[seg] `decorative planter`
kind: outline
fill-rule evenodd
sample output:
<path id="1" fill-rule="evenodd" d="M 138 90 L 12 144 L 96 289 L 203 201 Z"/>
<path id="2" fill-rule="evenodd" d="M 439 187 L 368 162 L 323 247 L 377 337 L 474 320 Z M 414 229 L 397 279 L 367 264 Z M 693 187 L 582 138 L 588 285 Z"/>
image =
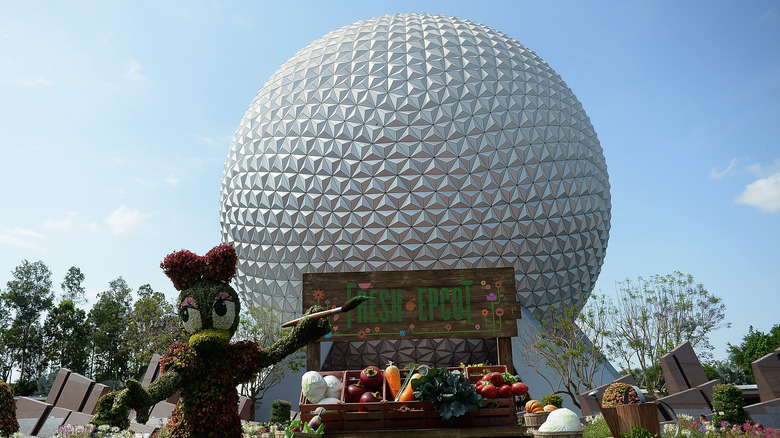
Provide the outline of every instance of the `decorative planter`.
<path id="1" fill-rule="evenodd" d="M 638 426 L 649 431 L 659 437 L 661 436 L 661 430 L 658 409 L 655 403 L 651 402 L 647 403 L 618 405 L 615 409 L 617 414 L 620 433 L 631 433 L 632 426 Z"/>
<path id="2" fill-rule="evenodd" d="M 534 431 L 534 437 L 537 438 L 583 438 L 583 431 L 573 431 L 567 432 L 563 431 L 555 432 L 544 432 Z"/>
<path id="3" fill-rule="evenodd" d="M 543 424 L 546 420 L 550 412 L 543 412 L 541 413 L 526 413 L 523 415 L 525 424 L 528 427 L 537 428 Z"/>

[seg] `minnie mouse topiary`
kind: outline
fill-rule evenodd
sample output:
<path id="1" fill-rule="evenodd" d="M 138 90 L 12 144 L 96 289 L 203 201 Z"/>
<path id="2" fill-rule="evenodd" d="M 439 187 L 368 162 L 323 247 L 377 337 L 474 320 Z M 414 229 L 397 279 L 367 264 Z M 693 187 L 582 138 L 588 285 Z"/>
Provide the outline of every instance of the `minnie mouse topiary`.
<path id="1" fill-rule="evenodd" d="M 240 310 L 239 297 L 229 283 L 236 271 L 237 256 L 234 248 L 225 243 L 214 248 L 202 258 L 186 250 L 172 253 L 165 257 L 161 267 L 180 293 L 178 300 L 180 323 L 190 342 L 171 345 L 161 362 L 161 376 L 144 389 L 135 380 L 128 380 L 125 389 L 107 394 L 100 401 L 94 423 L 127 427 L 127 410 L 134 409 L 138 423 L 146 423 L 151 406 L 180 390 L 180 397 L 168 425 L 171 438 L 219 437 L 241 438 L 242 430 L 238 409 L 237 385 L 248 381 L 264 368 L 277 363 L 303 346 L 327 334 L 331 330 L 326 318 L 315 320 L 306 318 L 276 343 L 261 351 L 256 343 L 249 341 L 229 342 L 238 327 Z M 306 314 L 316 311 L 313 307 Z"/>

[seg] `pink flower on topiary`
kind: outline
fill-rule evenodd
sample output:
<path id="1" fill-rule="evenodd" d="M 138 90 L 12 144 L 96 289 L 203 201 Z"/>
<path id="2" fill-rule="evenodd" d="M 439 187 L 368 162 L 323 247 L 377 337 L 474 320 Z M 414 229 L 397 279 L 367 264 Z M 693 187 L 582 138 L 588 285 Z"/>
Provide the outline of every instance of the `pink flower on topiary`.
<path id="1" fill-rule="evenodd" d="M 602 403 L 602 407 L 615 407 L 624 404 L 635 404 L 642 403 L 636 391 L 632 386 L 625 383 L 618 382 L 614 382 L 605 391 Z M 624 402 L 624 395 L 628 389 L 627 403 Z"/>

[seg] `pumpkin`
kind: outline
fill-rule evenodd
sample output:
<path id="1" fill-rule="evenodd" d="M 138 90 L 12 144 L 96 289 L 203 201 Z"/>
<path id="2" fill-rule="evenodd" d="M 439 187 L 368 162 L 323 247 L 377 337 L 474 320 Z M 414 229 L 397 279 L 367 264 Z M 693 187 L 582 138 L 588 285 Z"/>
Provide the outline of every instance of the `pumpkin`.
<path id="1" fill-rule="evenodd" d="M 543 406 L 541 402 L 537 400 L 531 400 L 526 403 L 525 408 L 527 413 L 534 413 L 543 412 Z"/>
<path id="2" fill-rule="evenodd" d="M 543 406 L 543 411 L 546 412 L 551 412 L 557 409 L 558 408 L 554 405 L 550 404 Z"/>

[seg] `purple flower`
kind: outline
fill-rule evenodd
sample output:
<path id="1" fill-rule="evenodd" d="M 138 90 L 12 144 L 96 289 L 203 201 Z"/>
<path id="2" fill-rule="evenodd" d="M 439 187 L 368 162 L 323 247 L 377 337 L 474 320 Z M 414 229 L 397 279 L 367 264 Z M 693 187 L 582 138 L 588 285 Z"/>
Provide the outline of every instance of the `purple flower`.
<path id="1" fill-rule="evenodd" d="M 488 301 L 496 301 L 498 297 L 497 296 L 496 294 L 491 292 L 486 297 Z"/>

